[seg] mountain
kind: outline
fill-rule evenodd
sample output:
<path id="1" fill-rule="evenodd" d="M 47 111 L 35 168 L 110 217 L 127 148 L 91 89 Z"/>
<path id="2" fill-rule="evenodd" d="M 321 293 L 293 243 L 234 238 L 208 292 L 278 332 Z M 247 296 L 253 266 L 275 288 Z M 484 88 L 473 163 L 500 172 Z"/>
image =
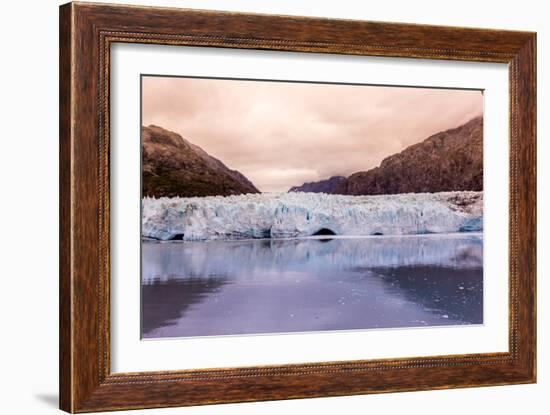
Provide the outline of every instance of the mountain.
<path id="1" fill-rule="evenodd" d="M 288 192 L 300 192 L 323 193 L 332 193 L 338 185 L 346 180 L 346 178 L 342 176 L 333 176 L 328 179 L 315 182 L 308 182 L 301 185 L 290 188 Z"/>
<path id="2" fill-rule="evenodd" d="M 173 197 L 214 196 L 218 195 L 225 196 L 260 192 L 244 175 L 237 171 L 230 169 L 219 160 L 209 155 L 206 151 L 175 133 L 154 125 L 142 126 L 141 130 L 142 146 L 142 196 Z"/>
<path id="3" fill-rule="evenodd" d="M 380 166 L 365 172 L 358 172 L 350 176 L 335 188 L 334 193 L 353 195 L 365 195 L 430 192 L 470 190 L 475 191 L 483 190 L 483 121 L 481 116 L 473 119 L 462 126 L 437 133 L 417 144 L 411 146 L 402 151 L 383 160 Z"/>

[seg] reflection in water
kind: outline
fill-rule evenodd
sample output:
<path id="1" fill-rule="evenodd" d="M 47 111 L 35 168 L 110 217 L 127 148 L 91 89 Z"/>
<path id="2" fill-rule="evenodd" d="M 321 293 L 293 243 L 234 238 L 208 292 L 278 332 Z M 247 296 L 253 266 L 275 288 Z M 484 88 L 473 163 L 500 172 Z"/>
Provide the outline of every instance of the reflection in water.
<path id="1" fill-rule="evenodd" d="M 175 279 L 164 281 L 156 281 L 152 284 L 142 284 L 142 316 L 144 316 L 142 323 L 142 329 L 143 333 L 147 333 L 159 327 L 169 326 L 173 324 L 177 324 L 177 320 L 184 314 L 186 310 L 194 304 L 198 304 L 204 301 L 208 295 L 214 295 L 220 291 L 220 287 L 228 281 L 224 278 L 213 277 L 204 279 L 189 277 L 183 284 L 181 280 Z"/>
<path id="2" fill-rule="evenodd" d="M 437 313 L 443 313 L 453 319 L 467 323 L 482 323 L 482 310 L 483 288 L 481 274 L 481 268 L 476 272 L 466 269 L 420 266 L 393 269 L 389 268 L 376 270 L 384 279 L 388 283 L 397 290 L 409 301 L 419 305 L 425 309 Z"/>
<path id="3" fill-rule="evenodd" d="M 453 234 L 396 237 L 334 238 L 228 241 L 158 243 L 144 242 L 142 254 L 142 337 L 147 338 L 266 333 L 474 324 L 483 323 L 482 234 Z"/>

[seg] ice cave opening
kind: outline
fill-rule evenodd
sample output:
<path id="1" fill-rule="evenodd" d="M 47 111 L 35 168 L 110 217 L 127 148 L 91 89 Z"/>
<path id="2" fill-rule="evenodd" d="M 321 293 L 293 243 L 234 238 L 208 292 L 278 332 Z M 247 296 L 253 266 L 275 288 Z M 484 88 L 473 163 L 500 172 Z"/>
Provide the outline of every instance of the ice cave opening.
<path id="1" fill-rule="evenodd" d="M 184 234 L 182 233 L 178 234 L 176 234 L 171 237 L 170 240 L 175 241 L 183 241 L 184 239 Z"/>
<path id="2" fill-rule="evenodd" d="M 314 233 L 313 236 L 317 236 L 332 235 L 336 235 L 336 233 L 330 229 L 326 228 L 321 228 L 321 229 Z"/>

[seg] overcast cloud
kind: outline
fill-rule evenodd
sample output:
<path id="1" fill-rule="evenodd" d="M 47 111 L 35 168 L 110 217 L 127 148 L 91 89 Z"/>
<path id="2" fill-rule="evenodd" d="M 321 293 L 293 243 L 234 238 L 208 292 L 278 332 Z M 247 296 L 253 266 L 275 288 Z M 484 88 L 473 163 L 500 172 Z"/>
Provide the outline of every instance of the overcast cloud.
<path id="1" fill-rule="evenodd" d="M 230 168 L 240 171 L 262 191 L 287 191 L 290 187 L 339 175 L 345 176 L 377 166 L 385 158 L 440 131 L 457 127 L 483 112 L 483 99 L 480 91 L 471 91 L 416 88 L 338 85 L 155 77 L 143 77 L 143 125 L 154 124 L 178 133 L 224 163 Z"/>

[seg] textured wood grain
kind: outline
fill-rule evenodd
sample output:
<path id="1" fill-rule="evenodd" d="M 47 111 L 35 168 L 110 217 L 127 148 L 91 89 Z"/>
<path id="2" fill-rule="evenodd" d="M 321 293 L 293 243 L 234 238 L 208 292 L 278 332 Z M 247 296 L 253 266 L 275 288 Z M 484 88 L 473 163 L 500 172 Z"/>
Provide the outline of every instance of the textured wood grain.
<path id="1" fill-rule="evenodd" d="M 71 219 L 71 164 L 72 134 L 71 121 L 73 117 L 71 108 L 72 96 L 71 82 L 72 24 L 70 8 L 65 7 L 60 9 L 59 70 L 60 81 L 59 90 L 60 111 L 59 118 L 60 144 L 59 167 L 60 171 L 59 182 L 60 193 L 59 208 L 59 226 L 60 250 L 59 267 L 60 271 L 59 298 L 59 346 L 60 350 L 59 371 L 61 379 L 60 384 L 60 407 L 71 411 L 73 402 L 72 393 L 73 380 L 72 375 L 72 310 L 71 301 L 73 292 L 71 288 L 71 261 L 72 247 L 70 231 Z"/>
<path id="2" fill-rule="evenodd" d="M 311 397 L 535 382 L 535 224 L 536 76 L 535 72 L 536 38 L 534 33 L 356 21 L 243 14 L 77 3 L 61 6 L 60 21 L 60 407 L 66 411 L 75 412 Z M 120 374 L 110 373 L 109 312 L 109 75 L 110 45 L 117 42 L 220 47 L 494 62 L 510 64 L 510 328 L 510 351 L 506 353 L 402 359 L 317 363 L 277 366 Z"/>

